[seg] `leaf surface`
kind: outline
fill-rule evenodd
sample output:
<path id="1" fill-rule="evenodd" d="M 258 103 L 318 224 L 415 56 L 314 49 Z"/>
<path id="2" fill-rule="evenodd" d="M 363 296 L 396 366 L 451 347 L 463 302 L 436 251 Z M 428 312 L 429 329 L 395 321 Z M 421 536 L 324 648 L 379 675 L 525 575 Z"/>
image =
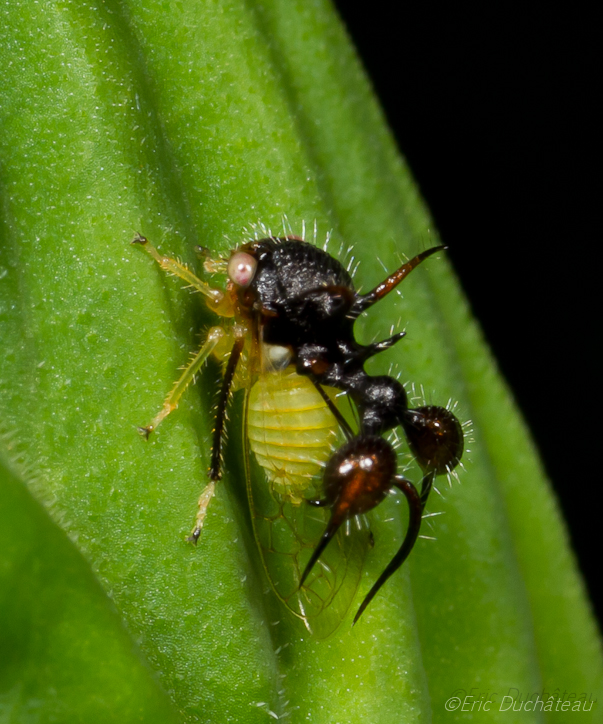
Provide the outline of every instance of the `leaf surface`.
<path id="1" fill-rule="evenodd" d="M 197 549 L 184 544 L 206 476 L 218 366 L 210 364 L 151 442 L 140 441 L 135 425 L 148 422 L 213 319 L 200 302 L 128 243 L 139 230 L 164 251 L 194 262 L 194 244 L 224 251 L 241 241 L 243 228 L 258 220 L 280 232 L 284 213 L 296 234 L 316 221 L 319 241 L 329 232 L 362 263 L 356 281 L 367 291 L 407 255 L 438 241 L 416 187 L 392 142 L 360 66 L 331 7 L 326 2 L 157 1 L 13 3 L 3 7 L 0 53 L 0 190 L 2 202 L 0 233 L 0 420 L 15 455 L 28 464 L 27 487 L 49 512 L 51 523 L 8 473 L 16 513 L 3 505 L 3 534 L 27 540 L 30 562 L 43 559 L 32 531 L 41 524 L 66 560 L 61 576 L 39 573 L 49 595 L 90 595 L 98 614 L 72 624 L 76 632 L 89 625 L 118 663 L 103 684 L 116 719 L 136 680 L 142 683 L 125 721 L 152 700 L 182 721 L 263 722 L 285 714 L 293 722 L 463 722 L 473 714 L 444 708 L 455 691 L 497 694 L 490 712 L 480 711 L 478 721 L 516 721 L 517 713 L 498 711 L 505 692 L 600 695 L 603 681 L 599 640 L 556 506 L 523 426 L 444 260 L 431 259 L 402 284 L 403 297 L 387 299 L 363 321 L 362 340 L 388 336 L 391 324 L 408 330 L 407 339 L 374 361 L 373 372 L 387 373 L 393 363 L 404 381 L 421 385 L 435 405 L 458 399 L 460 417 L 473 419 L 473 438 L 460 481 L 430 500 L 429 510 L 445 512 L 431 524 L 437 541 L 421 540 L 404 569 L 390 581 L 353 630 L 347 620 L 327 642 L 315 642 L 275 599 L 264 576 L 251 532 L 236 408 L 232 416 L 226 470 Z M 98 680 L 86 675 L 86 651 L 23 648 L 25 681 L 17 702 L 5 694 L 5 710 L 14 721 L 80 721 Z M 21 604 L 35 577 L 14 544 L 0 550 L 5 569 L 23 572 L 9 575 L 8 610 L 15 611 L 15 642 L 29 631 L 50 640 L 57 622 L 41 618 L 35 600 Z M 405 522 L 393 497 L 372 515 L 376 544 L 368 557 L 359 593 L 365 594 L 399 544 Z M 82 692 L 39 698 L 51 674 L 74 665 L 80 656 Z M 522 722 L 598 721 L 596 706 L 588 712 L 522 712 Z M 13 692 L 14 667 L 3 668 L 0 691 Z M 131 640 L 115 633 L 118 614 Z M 33 701 L 40 703 L 38 720 L 29 715 Z M 143 656 L 162 688 L 146 672 Z"/>

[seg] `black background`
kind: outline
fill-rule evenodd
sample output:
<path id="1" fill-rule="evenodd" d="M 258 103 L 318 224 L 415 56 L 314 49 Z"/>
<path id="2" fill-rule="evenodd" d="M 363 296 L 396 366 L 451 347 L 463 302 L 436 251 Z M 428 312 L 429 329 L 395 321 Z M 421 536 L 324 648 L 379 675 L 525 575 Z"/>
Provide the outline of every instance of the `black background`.
<path id="1" fill-rule="evenodd" d="M 402 151 L 429 206 L 465 292 L 534 435 L 568 523 L 573 545 L 599 618 L 603 620 L 603 592 L 599 589 L 602 531 L 600 499 L 603 451 L 599 429 L 601 402 L 597 339 L 600 335 L 601 246 L 599 220 L 600 184 L 595 184 L 595 153 L 603 126 L 595 100 L 600 93 L 595 17 L 577 16 L 581 9 L 523 8 L 490 4 L 479 11 L 440 5 L 435 9 L 375 0 L 368 4 L 339 1 L 337 7 L 369 74 Z"/>

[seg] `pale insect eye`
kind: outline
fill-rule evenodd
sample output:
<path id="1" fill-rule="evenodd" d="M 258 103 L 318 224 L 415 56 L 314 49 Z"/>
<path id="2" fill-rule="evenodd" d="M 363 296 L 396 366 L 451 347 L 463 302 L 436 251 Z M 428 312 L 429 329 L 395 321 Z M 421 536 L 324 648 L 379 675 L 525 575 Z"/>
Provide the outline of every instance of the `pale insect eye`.
<path id="1" fill-rule="evenodd" d="M 236 252 L 230 259 L 228 263 L 228 275 L 233 282 L 239 286 L 246 287 L 250 284 L 254 277 L 257 266 L 257 260 L 252 256 L 245 252 Z"/>

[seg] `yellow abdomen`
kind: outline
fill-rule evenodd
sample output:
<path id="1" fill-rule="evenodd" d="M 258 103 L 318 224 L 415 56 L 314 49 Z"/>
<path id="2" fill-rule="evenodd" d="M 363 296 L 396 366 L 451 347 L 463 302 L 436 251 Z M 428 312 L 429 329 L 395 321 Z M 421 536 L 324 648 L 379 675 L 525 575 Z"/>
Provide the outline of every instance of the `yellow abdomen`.
<path id="1" fill-rule="evenodd" d="M 309 379 L 298 375 L 292 366 L 283 371 L 270 372 L 262 375 L 251 389 L 248 405 L 247 433 L 251 450 L 277 493 L 290 497 L 292 503 L 300 503 L 306 490 L 322 478 L 322 471 L 337 444 L 339 436 L 337 422 L 323 399 Z"/>

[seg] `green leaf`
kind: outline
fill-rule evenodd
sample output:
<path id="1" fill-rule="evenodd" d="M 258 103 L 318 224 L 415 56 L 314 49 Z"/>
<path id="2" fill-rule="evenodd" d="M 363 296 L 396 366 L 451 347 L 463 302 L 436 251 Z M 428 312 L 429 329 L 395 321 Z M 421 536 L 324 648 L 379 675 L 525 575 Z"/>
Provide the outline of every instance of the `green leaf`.
<path id="1" fill-rule="evenodd" d="M 160 248 L 192 262 L 195 243 L 225 251 L 245 237 L 242 228 L 260 220 L 277 231 L 285 214 L 295 233 L 316 220 L 319 241 L 329 231 L 362 262 L 357 280 L 367 290 L 398 264 L 402 252 L 409 255 L 438 240 L 407 169 L 396 153 L 368 84 L 332 9 L 324 2 L 80 2 L 28 3 L 15 1 L 3 6 L 0 54 L 0 191 L 2 198 L 0 249 L 0 421 L 14 452 L 33 472 L 20 482 L 9 471 L 1 508 L 3 596 L 0 702 L 6 721 L 141 721 L 175 718 L 141 658 L 147 661 L 181 721 L 258 722 L 285 715 L 293 722 L 517 721 L 518 713 L 499 711 L 503 694 L 599 697 L 603 689 L 600 643 L 556 507 L 528 437 L 444 260 L 431 259 L 403 283 L 403 299 L 387 299 L 364 322 L 363 337 L 386 336 L 392 323 L 407 328 L 409 338 L 374 362 L 376 372 L 397 365 L 403 380 L 422 385 L 435 404 L 458 399 L 460 416 L 473 419 L 473 438 L 460 481 L 430 500 L 435 541 L 420 540 L 405 568 L 388 583 L 353 630 L 349 618 L 331 639 L 318 643 L 278 604 L 263 575 L 250 529 L 237 433 L 230 434 L 226 471 L 196 550 L 184 542 L 206 477 L 212 402 L 219 369 L 210 364 L 152 441 L 144 443 L 135 430 L 155 413 L 203 329 L 215 322 L 198 298 L 183 291 L 128 242 L 140 230 Z M 360 595 L 365 594 L 398 545 L 403 528 L 396 499 L 390 499 L 373 516 L 376 544 L 366 565 Z M 522 722 L 600 721 L 596 703 L 591 712 L 521 712 Z M 458 691 L 494 699 L 489 711 L 446 711 L 445 702 Z M 50 603 L 58 598 L 64 602 L 65 630 Z M 48 511 L 52 523 L 21 488 L 23 482 Z M 102 671 L 94 671 L 89 642 L 93 642 Z"/>
<path id="2" fill-rule="evenodd" d="M 93 575 L 87 562 L 26 489 L 25 476 L 17 474 L 0 459 L 0 520 L 0 549 L 2 553 L 0 561 L 0 650 L 2 654 L 0 666 L 0 712 L 3 721 L 120 722 L 176 722 L 180 720 L 121 620 L 119 615 Z"/>

